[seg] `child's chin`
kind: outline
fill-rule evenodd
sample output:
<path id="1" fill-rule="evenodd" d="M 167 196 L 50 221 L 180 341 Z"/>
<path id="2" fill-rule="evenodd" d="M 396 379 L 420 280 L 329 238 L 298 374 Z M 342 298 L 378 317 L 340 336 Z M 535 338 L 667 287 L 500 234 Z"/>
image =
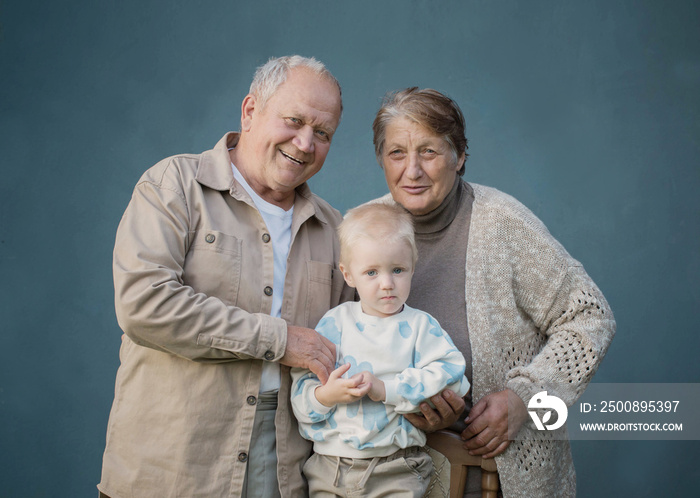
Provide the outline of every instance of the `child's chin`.
<path id="1" fill-rule="evenodd" d="M 391 316 L 397 314 L 401 311 L 403 306 L 390 306 L 392 307 L 387 307 L 380 311 L 386 316 Z"/>

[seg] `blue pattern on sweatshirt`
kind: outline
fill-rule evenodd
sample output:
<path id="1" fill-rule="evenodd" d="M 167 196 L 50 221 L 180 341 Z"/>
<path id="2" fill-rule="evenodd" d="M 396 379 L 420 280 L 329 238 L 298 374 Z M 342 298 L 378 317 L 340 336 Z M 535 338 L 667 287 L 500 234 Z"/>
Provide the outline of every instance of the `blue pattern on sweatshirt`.
<path id="1" fill-rule="evenodd" d="M 328 416 L 328 414 L 322 414 L 317 412 L 313 410 L 311 410 L 309 414 L 309 418 L 314 422 L 314 425 L 320 423 L 325 426 L 325 421 Z"/>
<path id="2" fill-rule="evenodd" d="M 443 331 L 439 324 L 438 323 L 433 317 L 429 316 L 428 315 L 428 320 L 430 324 L 429 334 L 439 337 L 443 335 Z"/>
<path id="3" fill-rule="evenodd" d="M 332 342 L 337 346 L 340 345 L 341 337 L 341 332 L 338 327 L 334 318 L 326 316 L 327 317 L 322 318 L 316 327 L 316 331 L 320 334 L 328 339 Z"/>
<path id="4" fill-rule="evenodd" d="M 452 363 L 444 361 L 440 361 L 441 367 L 451 377 L 445 382 L 449 385 L 457 382 L 461 379 L 464 374 L 465 368 L 457 364 Z"/>
<path id="5" fill-rule="evenodd" d="M 352 356 L 349 355 L 344 357 L 344 363 L 350 363 L 350 370 L 343 376 L 349 378 L 358 373 L 365 371 L 367 371 L 374 374 L 374 370 L 372 365 L 368 362 L 362 362 L 358 364 L 356 359 Z"/>
<path id="6" fill-rule="evenodd" d="M 342 359 L 343 363 L 350 363 L 350 368 L 344 377 L 349 378 L 358 373 L 365 371 L 372 373 L 374 373 L 372 365 L 368 362 L 362 362 L 358 364 L 356 359 L 352 356 L 347 356 Z M 364 400 L 369 398 L 363 398 L 363 399 L 346 405 L 346 413 L 349 418 L 353 418 L 357 416 Z"/>
<path id="7" fill-rule="evenodd" d="M 379 402 L 375 402 L 366 397 L 360 401 L 362 409 L 363 421 L 363 427 L 370 432 L 376 428 L 378 433 L 388 425 L 389 421 L 386 408 L 384 404 Z"/>
<path id="8" fill-rule="evenodd" d="M 399 426 L 407 433 L 415 432 L 417 430 L 403 415 L 399 415 Z"/>
<path id="9" fill-rule="evenodd" d="M 373 443 L 369 441 L 363 444 L 361 444 L 359 438 L 356 436 L 352 436 L 352 437 L 344 439 L 343 440 L 344 442 L 349 444 L 355 448 L 359 450 L 365 449 L 368 448 L 374 448 L 374 444 Z"/>
<path id="10" fill-rule="evenodd" d="M 399 323 L 399 334 L 405 339 L 411 336 L 413 332 L 410 326 L 407 321 L 403 321 Z"/>
<path id="11" fill-rule="evenodd" d="M 334 418 L 335 411 L 328 414 L 331 416 L 326 419 L 328 420 L 322 420 L 311 425 L 311 428 L 315 430 L 320 430 L 327 426 L 331 429 L 337 428 L 337 423 Z M 314 413 L 316 412 L 311 412 Z"/>
<path id="12" fill-rule="evenodd" d="M 296 385 L 295 385 L 291 395 L 292 398 L 298 396 L 302 394 L 305 383 L 310 380 L 318 380 L 317 376 L 311 372 L 308 372 L 301 377 Z"/>
<path id="13" fill-rule="evenodd" d="M 409 401 L 415 405 L 417 405 L 425 399 L 424 392 L 424 387 L 423 383 L 419 382 L 414 386 L 410 386 L 407 382 L 400 382 L 397 387 L 397 393 L 401 396 Z"/>

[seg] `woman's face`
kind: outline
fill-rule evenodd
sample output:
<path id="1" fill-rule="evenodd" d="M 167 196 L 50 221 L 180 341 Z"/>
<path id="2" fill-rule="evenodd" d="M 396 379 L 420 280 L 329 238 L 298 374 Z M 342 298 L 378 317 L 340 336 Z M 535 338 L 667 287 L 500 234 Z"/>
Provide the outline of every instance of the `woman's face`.
<path id="1" fill-rule="evenodd" d="M 424 127 L 404 117 L 393 119 L 387 126 L 382 156 L 382 162 L 386 180 L 393 199 L 414 215 L 426 214 L 438 207 L 450 191 L 457 177 L 457 172 L 464 159 L 464 153 L 455 161 L 454 154 L 450 146 L 443 138 L 436 135 Z"/>

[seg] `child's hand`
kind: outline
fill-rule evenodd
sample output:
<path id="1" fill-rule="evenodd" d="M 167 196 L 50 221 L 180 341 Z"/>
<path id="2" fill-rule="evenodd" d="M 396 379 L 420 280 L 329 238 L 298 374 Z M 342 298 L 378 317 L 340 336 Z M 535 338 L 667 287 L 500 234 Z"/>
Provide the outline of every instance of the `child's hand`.
<path id="1" fill-rule="evenodd" d="M 357 379 L 362 385 L 369 384 L 370 388 L 367 393 L 370 399 L 377 402 L 381 402 L 385 401 L 386 397 L 385 387 L 384 382 L 368 371 L 364 371 L 353 376 L 352 379 Z"/>
<path id="2" fill-rule="evenodd" d="M 315 389 L 314 393 L 318 401 L 325 406 L 330 407 L 334 406 L 339 403 L 351 403 L 363 397 L 369 392 L 372 385 L 363 381 L 363 374 L 358 374 L 349 379 L 345 379 L 341 377 L 350 369 L 350 363 L 346 363 L 335 370 L 331 373 L 328 381 Z"/>

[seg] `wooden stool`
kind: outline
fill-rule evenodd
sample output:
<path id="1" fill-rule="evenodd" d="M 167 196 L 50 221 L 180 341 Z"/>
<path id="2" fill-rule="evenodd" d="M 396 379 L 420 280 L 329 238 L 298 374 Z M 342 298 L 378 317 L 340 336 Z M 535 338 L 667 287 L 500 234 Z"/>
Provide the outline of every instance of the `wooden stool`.
<path id="1" fill-rule="evenodd" d="M 462 498 L 465 490 L 468 467 L 480 467 L 482 471 L 482 498 L 497 498 L 499 486 L 496 463 L 492 458 L 484 459 L 479 456 L 472 456 L 462 446 L 463 442 L 459 434 L 445 429 L 427 434 L 427 445 L 445 456 L 450 464 L 450 498 Z"/>

